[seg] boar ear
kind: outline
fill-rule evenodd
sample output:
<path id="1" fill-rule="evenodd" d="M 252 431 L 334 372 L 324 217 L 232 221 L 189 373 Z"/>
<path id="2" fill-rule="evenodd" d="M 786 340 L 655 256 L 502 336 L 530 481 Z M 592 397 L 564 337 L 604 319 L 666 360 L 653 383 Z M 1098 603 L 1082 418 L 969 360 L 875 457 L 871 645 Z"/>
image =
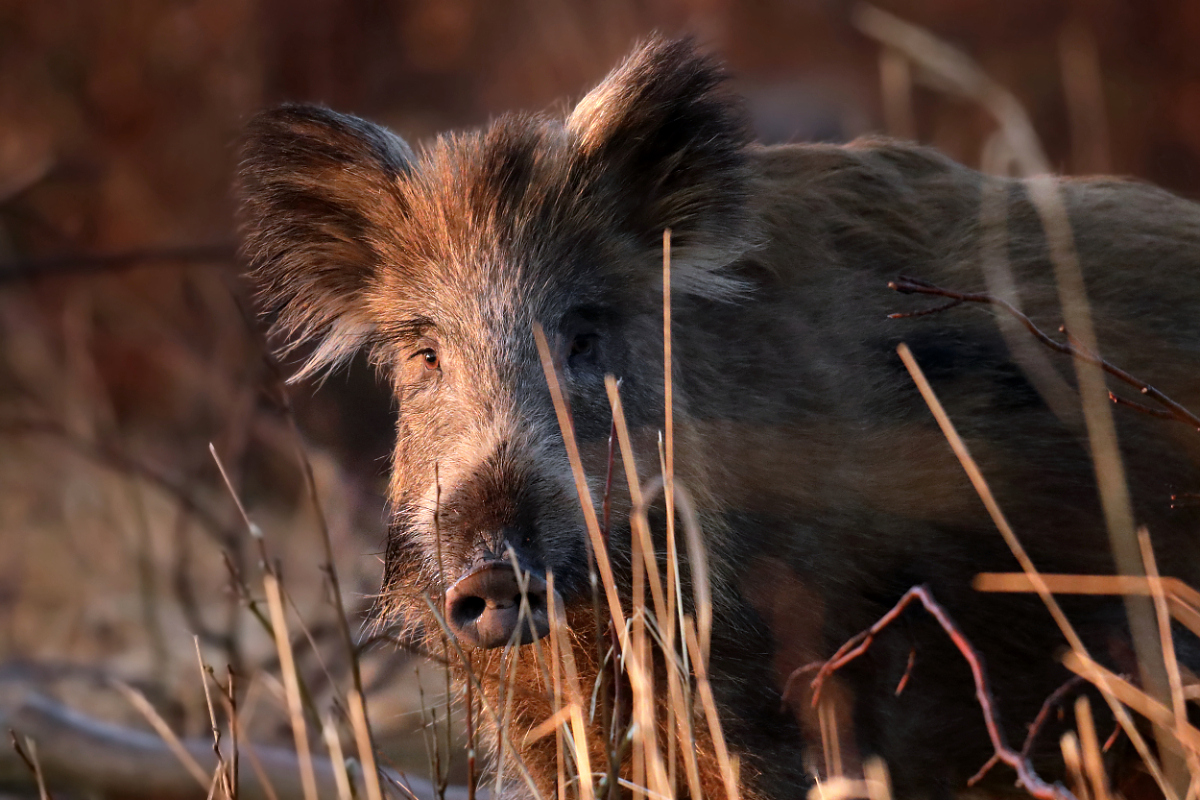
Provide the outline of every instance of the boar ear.
<path id="1" fill-rule="evenodd" d="M 273 330 L 286 338 L 285 351 L 310 340 L 318 346 L 292 381 L 344 362 L 372 337 L 373 328 L 364 299 L 380 263 L 381 238 L 402 223 L 405 213 L 399 182 L 407 175 L 414 155 L 405 142 L 382 127 L 316 106 L 287 106 L 259 114 L 249 125 L 243 142 L 237 189 L 242 249 L 259 284 L 266 311 L 278 314 Z"/>
<path id="2" fill-rule="evenodd" d="M 737 288 L 734 282 L 717 271 L 750 248 L 754 237 L 747 208 L 749 178 L 745 150 L 751 136 L 741 101 L 727 90 L 725 70 L 716 60 L 697 51 L 691 39 L 669 41 L 656 38 L 643 45 L 578 104 L 566 122 L 589 168 L 615 174 L 631 222 L 650 247 L 661 241 L 662 229 L 672 227 L 673 256 L 679 267 L 679 289 L 709 296 L 722 296 Z"/>

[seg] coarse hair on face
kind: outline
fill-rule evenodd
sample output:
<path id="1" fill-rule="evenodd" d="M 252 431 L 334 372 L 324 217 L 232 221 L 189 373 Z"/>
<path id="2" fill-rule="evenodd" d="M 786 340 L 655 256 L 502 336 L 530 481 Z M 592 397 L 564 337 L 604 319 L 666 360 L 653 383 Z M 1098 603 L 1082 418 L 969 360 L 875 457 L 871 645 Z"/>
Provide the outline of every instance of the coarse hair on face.
<path id="1" fill-rule="evenodd" d="M 753 245 L 757 237 L 746 209 L 748 197 L 747 126 L 740 102 L 727 91 L 723 68 L 689 40 L 649 39 L 562 119 L 526 114 L 504 115 L 482 130 L 442 136 L 415 154 L 403 140 L 378 125 L 316 106 L 290 105 L 260 114 L 247 126 L 237 187 L 242 247 L 285 348 L 315 345 L 293 381 L 339 366 L 363 346 L 387 345 L 448 285 L 484 281 L 498 290 L 529 292 L 566 280 L 577 285 L 597 284 L 611 292 L 638 295 L 658 277 L 662 230 L 672 228 L 676 292 L 710 298 L 735 297 L 744 287 L 721 269 Z"/>

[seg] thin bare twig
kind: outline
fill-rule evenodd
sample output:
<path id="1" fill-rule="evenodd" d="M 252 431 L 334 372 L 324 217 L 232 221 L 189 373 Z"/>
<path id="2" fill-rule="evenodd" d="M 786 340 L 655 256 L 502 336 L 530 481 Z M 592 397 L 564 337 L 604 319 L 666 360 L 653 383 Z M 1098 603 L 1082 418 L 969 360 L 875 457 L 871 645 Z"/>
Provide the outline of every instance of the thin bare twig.
<path id="1" fill-rule="evenodd" d="M 896 605 L 869 628 L 849 640 L 827 661 L 822 665 L 812 683 L 812 703 L 816 708 L 824 682 L 835 672 L 867 651 L 877 635 L 889 625 L 915 601 L 919 601 L 936 620 L 951 639 L 969 665 L 974 678 L 977 700 L 982 710 L 987 731 L 995 753 L 980 775 L 996 761 L 1004 762 L 1016 771 L 1018 784 L 1033 796 L 1042 800 L 1076 800 L 1075 796 L 1061 784 L 1049 784 L 1038 776 L 1028 758 L 1009 746 L 999 722 L 996 704 L 981 658 L 961 631 L 925 586 L 915 586 L 908 590 Z"/>
<path id="2" fill-rule="evenodd" d="M 1163 412 L 1132 401 L 1122 399 L 1109 392 L 1109 396 L 1113 402 L 1154 416 L 1176 420 L 1200 431 L 1200 418 L 1156 388 L 1117 367 L 1082 345 L 1060 327 L 1069 340 L 1065 343 L 1056 341 L 1041 330 L 1024 314 L 1006 301 L 986 293 L 966 293 L 944 288 L 918 279 L 903 276 L 888 284 L 889 288 L 903 294 L 921 294 L 949 298 L 952 303 L 918 312 L 891 314 L 889 318 L 896 319 L 940 312 L 964 303 L 974 303 L 998 306 L 1017 320 L 1041 343 L 1056 352 L 1080 358 L 1099 367 L 1105 372 L 1132 387 L 1164 407 Z"/>
<path id="3" fill-rule="evenodd" d="M 1030 726 L 1024 743 L 1019 755 L 1024 759 L 1029 760 L 1037 736 L 1048 719 L 1051 712 L 1062 703 L 1068 694 L 1086 683 L 1081 676 L 1073 676 L 1046 698 L 1041 707 L 1038 714 Z M 973 776 L 967 782 L 967 786 L 975 786 L 999 761 L 998 755 L 993 755 L 991 759 Z"/>
<path id="4" fill-rule="evenodd" d="M 52 800 L 47 789 L 41 767 L 36 755 L 36 749 L 33 745 L 32 740 L 25 740 L 30 746 L 28 750 L 21 742 L 15 730 L 10 728 L 9 731 L 13 747 L 18 756 L 25 765 L 34 776 L 37 784 L 40 800 Z"/>

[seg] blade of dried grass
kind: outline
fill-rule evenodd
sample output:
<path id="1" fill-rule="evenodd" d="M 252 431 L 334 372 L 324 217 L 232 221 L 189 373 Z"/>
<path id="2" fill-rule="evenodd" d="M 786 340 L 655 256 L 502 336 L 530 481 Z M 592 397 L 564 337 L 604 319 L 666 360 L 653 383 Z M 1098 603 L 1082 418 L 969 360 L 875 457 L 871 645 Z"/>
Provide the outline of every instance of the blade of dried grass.
<path id="1" fill-rule="evenodd" d="M 348 697 L 350 718 L 355 737 L 360 762 L 362 766 L 368 800 L 383 800 L 383 798 L 373 746 L 366 715 L 364 697 L 356 690 L 351 690 Z"/>
<path id="2" fill-rule="evenodd" d="M 858 798 L 868 798 L 872 800 L 890 800 L 890 783 L 886 782 L 886 773 L 884 773 L 885 779 L 882 783 L 878 777 L 869 777 L 865 779 L 853 779 L 840 776 L 828 779 L 823 779 L 815 784 L 807 796 L 808 800 L 854 800 Z"/>
<path id="3" fill-rule="evenodd" d="M 1096 732 L 1089 702 L 1087 696 L 1079 696 L 1075 704 L 1075 715 L 1083 766 L 1090 783 L 1091 795 L 1097 800 L 1110 800 L 1111 795 L 1098 736 Z"/>
<path id="4" fill-rule="evenodd" d="M 842 761 L 840 746 L 840 739 L 837 723 L 837 716 L 832 695 L 828 693 L 822 695 L 818 707 L 818 719 L 822 745 L 826 781 L 845 777 Z"/>
<path id="5" fill-rule="evenodd" d="M 1078 737 L 1073 731 L 1066 731 L 1060 739 L 1060 749 L 1062 756 L 1071 790 L 1079 800 L 1092 800 L 1089 790 L 1089 785 L 1084 775 L 1080 744 Z"/>
<path id="6" fill-rule="evenodd" d="M 980 69 L 969 57 L 927 32 L 871 5 L 862 4 L 854 12 L 854 22 L 864 33 L 904 53 L 949 89 L 979 103 L 998 121 L 1023 175 L 1038 176 L 1027 180 L 1028 195 L 1042 222 L 1056 276 L 1066 326 L 1088 351 L 1099 353 L 1071 228 L 1055 179 L 1043 175 L 1052 171 L 1027 113 L 1014 96 Z M 1114 556 L 1121 573 L 1141 574 L 1132 513 L 1102 370 L 1078 356 L 1074 362 L 1099 487 Z M 1128 599 L 1126 603 L 1143 681 L 1157 697 L 1167 698 L 1169 690 L 1164 664 L 1154 641 L 1152 609 L 1146 602 Z M 1181 789 L 1179 774 L 1172 774 L 1175 789 Z"/>
<path id="7" fill-rule="evenodd" d="M 41 765 L 37 753 L 36 742 L 28 736 L 24 737 L 24 745 L 18 736 L 16 731 L 10 728 L 9 732 L 12 745 L 14 750 L 27 769 L 33 773 L 39 796 L 39 800 L 51 800 L 51 796 L 46 785 Z"/>
<path id="8" fill-rule="evenodd" d="M 676 512 L 683 520 L 693 586 L 693 592 L 702 656 L 707 660 L 710 647 L 713 614 L 707 555 L 694 502 L 685 486 L 677 483 L 675 487 Z M 650 479 L 642 489 L 644 513 L 664 486 L 658 477 Z"/>
<path id="9" fill-rule="evenodd" d="M 566 685 L 569 714 L 573 736 L 575 762 L 578 769 L 580 800 L 594 800 L 594 778 L 592 773 L 586 728 L 582 714 L 584 706 L 574 654 L 559 606 L 559 599 L 554 589 L 554 573 L 547 573 L 547 593 L 551 632 L 555 640 L 563 671 L 563 681 Z"/>
<path id="10" fill-rule="evenodd" d="M 620 604 L 610 560 L 601 533 L 579 453 L 573 424 L 544 332 L 539 324 L 534 326 L 534 335 L 572 470 L 597 568 L 603 584 L 610 612 L 620 639 L 636 709 L 640 692 L 644 698 L 653 699 L 653 687 L 648 659 L 642 657 L 643 650 L 631 644 L 631 637 L 640 623 L 639 606 L 635 599 L 632 620 L 632 632 L 625 628 L 625 616 Z M 651 748 L 646 754 L 648 774 L 653 781 L 665 782 L 665 771 L 656 748 Z M 653 724 L 650 729 L 641 731 L 641 736 L 635 739 L 635 746 L 653 735 Z M 642 560 L 634 556 L 634 576 L 636 579 L 639 563 L 644 563 L 645 551 Z M 638 760 L 635 756 L 633 765 L 636 771 Z"/>
<path id="11" fill-rule="evenodd" d="M 352 792 L 349 777 L 347 773 L 344 755 L 336 725 L 331 716 L 326 716 L 323 721 L 322 732 L 331 759 L 339 800 L 352 800 Z"/>
<path id="12" fill-rule="evenodd" d="M 665 610 L 656 601 L 655 608 L 658 623 L 664 634 L 665 642 L 663 653 L 668 662 L 667 672 L 673 672 L 669 662 L 675 649 L 675 583 L 672 566 L 676 560 L 672 556 L 676 550 L 674 478 L 675 435 L 674 428 L 671 275 L 672 233 L 671 228 L 664 228 L 662 240 L 663 279 L 664 406 L 665 438 L 662 447 L 661 461 L 666 503 L 666 541 L 667 561 Z M 675 729 L 673 703 L 667 703 L 667 746 L 668 786 L 674 787 L 676 776 L 675 739 L 672 735 Z"/>
<path id="13" fill-rule="evenodd" d="M 1167 706 L 1159 702 L 1131 683 L 1088 658 L 1073 652 L 1067 652 L 1063 657 L 1063 663 L 1070 670 L 1098 686 L 1097 679 L 1103 679 L 1106 690 L 1111 692 L 1117 699 L 1156 725 L 1174 733 L 1175 729 L 1175 720 L 1173 711 Z M 1179 732 L 1179 742 L 1193 751 L 1200 752 L 1200 730 L 1190 725 L 1185 725 Z"/>
<path id="14" fill-rule="evenodd" d="M 230 793 L 230 800 L 238 800 L 240 788 L 240 775 L 239 724 L 237 697 L 235 682 L 235 672 L 232 665 L 227 665 L 227 682 L 222 698 L 225 706 L 230 732 L 230 748 L 231 752 L 228 764 L 228 770 Z"/>
<path id="15" fill-rule="evenodd" d="M 580 501 L 590 542 L 604 588 L 610 614 L 618 630 L 623 631 L 625 618 L 616 590 L 616 585 L 609 557 L 600 532 L 598 521 L 579 453 L 573 424 L 544 332 L 539 324 L 534 326 L 534 334 L 543 368 L 562 434 Z"/>
<path id="16" fill-rule="evenodd" d="M 282 597 L 278 580 L 273 572 L 266 572 L 263 579 L 277 649 L 293 735 L 297 751 L 304 800 L 317 800 L 318 795 L 303 707 Z"/>
<path id="17" fill-rule="evenodd" d="M 855 10 L 854 21 L 864 32 L 905 53 L 949 88 L 980 104 L 997 120 L 1024 175 L 1037 175 L 1027 181 L 1028 196 L 1041 219 L 1055 272 L 1066 326 L 1089 352 L 1099 352 L 1069 220 L 1055 179 L 1043 175 L 1051 170 L 1028 115 L 1015 97 L 981 70 L 970 58 L 923 30 L 872 6 L 862 5 Z M 1078 355 L 1074 360 L 1088 435 L 1112 549 L 1120 573 L 1141 574 L 1131 507 L 1104 378 L 1101 369 Z M 1156 697 L 1167 698 L 1169 690 L 1165 664 L 1155 642 L 1152 610 L 1147 602 L 1127 597 L 1126 605 L 1143 682 Z M 1178 793 L 1187 788 L 1179 759 L 1166 758 L 1171 784 Z M 1160 739 L 1160 748 L 1168 744 Z"/>
<path id="18" fill-rule="evenodd" d="M 217 760 L 216 773 L 219 784 L 229 798 L 233 798 L 236 793 L 227 770 L 227 766 L 221 748 L 221 732 L 216 718 L 214 705 L 211 696 L 208 672 L 204 663 L 200 647 L 199 636 L 193 636 L 196 655 L 213 737 L 213 750 Z"/>
<path id="19" fill-rule="evenodd" d="M 671 653 L 667 667 L 668 675 L 668 696 L 670 705 L 674 712 L 675 736 L 679 743 L 680 754 L 684 763 L 685 773 L 690 797 L 696 798 L 702 797 L 698 758 L 691 710 L 692 704 L 688 693 L 684 691 L 684 684 L 680 677 L 681 666 Z M 673 778 L 670 785 L 675 785 Z"/>
<path id="20" fill-rule="evenodd" d="M 554 701 L 554 712 L 549 718 L 567 723 L 571 722 L 570 709 L 563 707 L 563 664 L 558 655 L 559 633 L 553 629 L 558 623 L 556 611 L 557 603 L 550 602 L 550 630 L 555 632 L 550 638 L 551 681 L 553 685 Z M 558 776 L 558 800 L 566 800 L 566 756 L 563 745 L 563 728 L 557 723 L 554 727 L 554 765 Z M 554 599 L 554 577 L 547 575 L 546 594 Z M 526 742 L 530 737 L 526 735 Z"/>
<path id="21" fill-rule="evenodd" d="M 559 652 L 560 638 L 556 629 L 559 623 L 557 612 L 557 604 L 554 600 L 554 586 L 553 573 L 547 573 L 547 595 L 550 600 L 548 607 L 550 622 L 551 675 L 554 712 L 548 721 L 559 720 L 553 727 L 556 739 L 556 754 L 557 796 L 558 800 L 566 800 L 566 781 L 564 739 L 561 723 L 571 723 L 570 709 L 563 707 L 562 672 L 562 664 Z M 527 744 L 530 740 L 530 733 L 524 738 Z M 537 728 L 545 727 L 545 722 Z"/>
<path id="22" fill-rule="evenodd" d="M 897 350 L 944 435 L 960 462 L 997 528 L 1067 640 L 1075 657 L 1083 664 L 1093 664 L 1082 641 L 1067 618 L 1006 519 L 982 474 L 907 346 L 901 342 Z M 1178 796 L 1163 774 L 1156 760 L 1126 710 L 1117 699 L 1106 676 L 1097 670 L 1083 676 L 1100 689 L 1107 702 L 1165 796 L 1170 800 L 1177 800 Z"/>
<path id="23" fill-rule="evenodd" d="M 1134 594 L 1151 596 L 1151 587 L 1148 578 L 1123 575 L 1081 575 L 1041 573 L 1043 580 L 1053 594 L 1105 595 Z M 1200 597 L 1196 591 L 1177 578 L 1158 578 L 1166 594 L 1172 616 L 1200 637 Z M 996 592 L 1032 592 L 1036 590 L 1028 576 L 1022 573 L 979 573 L 974 580 L 974 588 L 979 591 Z"/>
<path id="24" fill-rule="evenodd" d="M 1088 575 L 1039 573 L 1045 585 L 1055 594 L 1090 595 L 1109 595 L 1132 594 L 1151 596 L 1154 590 L 1148 577 L 1121 575 Z M 979 573 L 974 580 L 973 586 L 977 591 L 992 592 L 1014 592 L 1019 593 L 1036 591 L 1028 575 L 1024 573 Z M 1161 576 L 1158 580 L 1169 597 L 1176 593 L 1177 587 L 1187 589 L 1186 585 L 1177 579 Z"/>
<path id="25" fill-rule="evenodd" d="M 886 763 L 883 759 L 877 756 L 870 756 L 864 762 L 864 773 L 868 800 L 891 800 L 892 794 L 889 774 Z"/>
<path id="26" fill-rule="evenodd" d="M 912 90 L 912 78 L 910 62 L 904 55 L 889 47 L 883 47 L 879 55 L 880 86 L 885 130 L 889 136 L 905 140 L 916 140 L 916 125 L 913 111 Z"/>
<path id="27" fill-rule="evenodd" d="M 1155 556 L 1148 529 L 1143 526 L 1138 529 L 1137 534 L 1148 582 L 1150 586 L 1157 619 L 1161 650 L 1169 684 L 1172 707 L 1175 719 L 1175 736 L 1182 740 L 1182 729 L 1187 723 L 1187 712 L 1180 670 L 1171 629 L 1171 618 L 1163 585 L 1159 575 Z"/>
<path id="28" fill-rule="evenodd" d="M 233 723 L 236 727 L 238 734 L 245 742 L 243 749 L 250 763 L 252 770 L 257 778 L 267 800 L 279 800 L 278 795 L 258 756 L 254 747 L 246 733 L 250 718 L 254 708 L 253 702 L 260 694 L 263 683 L 255 680 L 258 676 L 270 673 L 257 673 L 252 677 L 250 686 L 247 691 L 244 705 L 250 713 L 245 713 L 233 719 Z"/>
<path id="29" fill-rule="evenodd" d="M 570 723 L 570 710 L 565 706 L 561 706 L 548 717 L 527 732 L 522 740 L 522 744 L 527 746 L 538 741 L 554 732 L 559 726 Z"/>
<path id="30" fill-rule="evenodd" d="M 320 567 L 329 583 L 329 588 L 339 633 L 350 669 L 353 687 L 361 696 L 364 691 L 358 652 L 350 626 L 335 560 L 333 544 L 328 522 L 326 518 L 311 461 L 305 448 L 285 381 L 272 360 L 268 362 L 275 372 L 283 408 L 290 430 L 297 460 L 301 466 L 306 491 L 313 509 L 320 535 L 325 562 Z M 330 684 L 336 686 L 336 681 Z"/>
<path id="31" fill-rule="evenodd" d="M 115 679 L 110 682 L 147 721 L 202 789 L 207 790 L 210 784 L 210 777 L 183 745 L 179 738 L 142 693 L 125 683 Z"/>
<path id="32" fill-rule="evenodd" d="M 1072 165 L 1075 174 L 1106 174 L 1112 171 L 1111 164 L 1108 117 L 1105 99 L 1104 80 L 1096 38 L 1079 19 L 1066 23 L 1059 37 L 1059 50 L 1062 73 L 1063 92 L 1070 124 Z"/>
<path id="33" fill-rule="evenodd" d="M 731 760 L 722 731 L 714 697 L 708 678 L 705 659 L 701 655 L 700 646 L 693 621 L 689 614 L 685 619 L 684 631 L 687 647 L 691 650 L 696 679 L 697 688 L 709 727 L 716 757 L 726 790 L 728 800 L 740 800 L 740 789 L 735 769 Z"/>

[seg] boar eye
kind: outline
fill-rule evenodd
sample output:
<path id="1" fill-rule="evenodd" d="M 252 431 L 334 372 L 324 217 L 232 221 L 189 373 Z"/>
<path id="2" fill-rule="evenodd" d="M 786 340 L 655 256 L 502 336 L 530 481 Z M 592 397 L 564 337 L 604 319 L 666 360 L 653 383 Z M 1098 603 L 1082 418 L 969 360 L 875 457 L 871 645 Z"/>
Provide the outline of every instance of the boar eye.
<path id="1" fill-rule="evenodd" d="M 586 355 L 592 352 L 595 335 L 588 334 L 575 336 L 572 340 L 570 354 L 571 356 Z"/>
<path id="2" fill-rule="evenodd" d="M 594 356 L 597 346 L 598 335 L 593 333 L 579 334 L 572 337 L 569 348 L 569 361 L 574 362 L 588 359 Z"/>
<path id="3" fill-rule="evenodd" d="M 427 347 L 412 354 L 408 360 L 418 362 L 426 371 L 440 371 L 440 359 L 436 350 L 432 348 Z"/>

